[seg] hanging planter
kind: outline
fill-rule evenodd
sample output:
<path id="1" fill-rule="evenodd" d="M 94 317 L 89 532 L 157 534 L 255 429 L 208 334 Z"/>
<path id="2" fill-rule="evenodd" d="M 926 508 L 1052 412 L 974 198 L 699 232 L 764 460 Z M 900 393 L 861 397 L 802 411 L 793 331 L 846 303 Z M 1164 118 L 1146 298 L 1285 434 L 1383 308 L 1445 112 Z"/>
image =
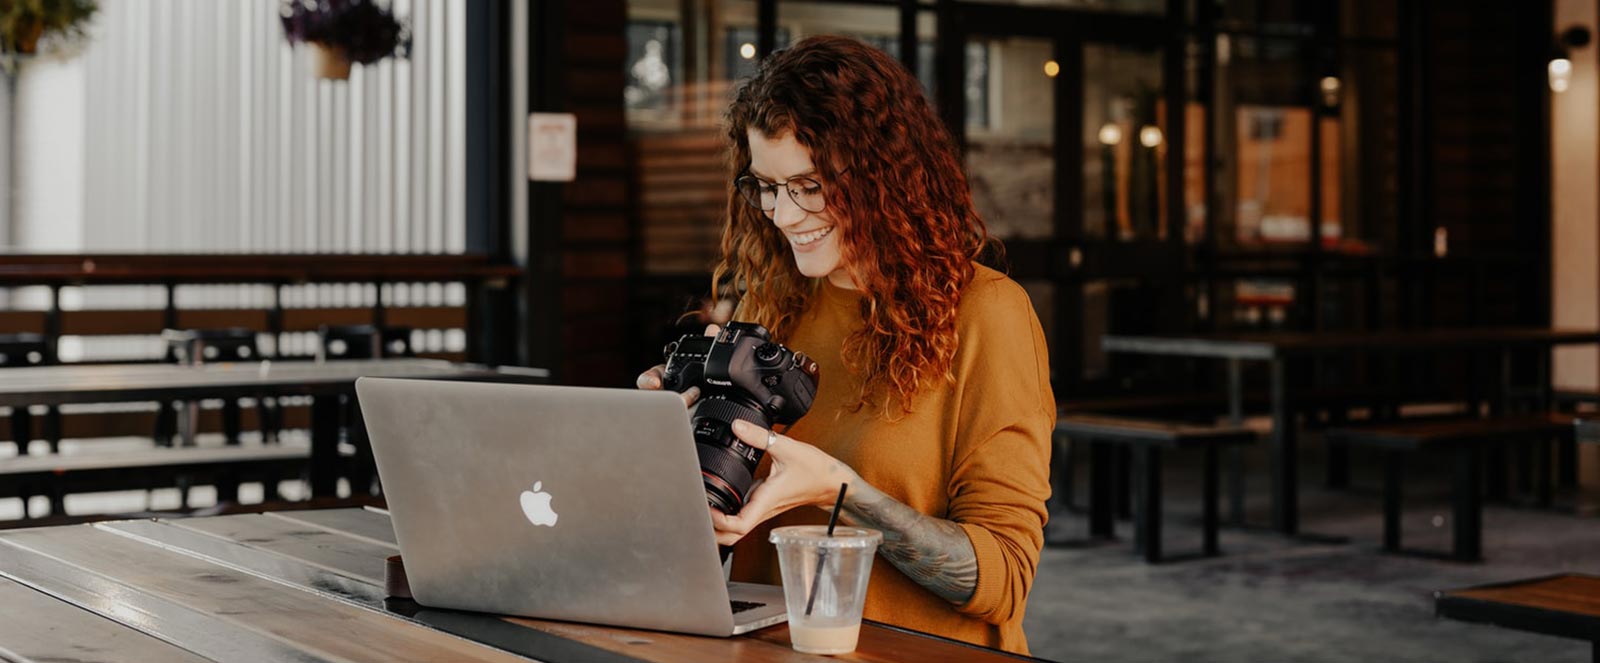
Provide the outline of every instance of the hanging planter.
<path id="1" fill-rule="evenodd" d="M 51 51 L 71 52 L 69 47 L 85 36 L 88 22 L 99 9 L 95 0 L 0 0 L 0 64 L 8 70 L 14 70 L 19 59 Z"/>
<path id="2" fill-rule="evenodd" d="M 312 46 L 314 71 L 320 79 L 347 80 L 352 62 L 369 66 L 387 57 L 406 57 L 410 43 L 409 28 L 388 10 L 372 0 L 285 0 L 281 12 L 286 38 L 292 43 L 306 43 Z"/>
<path id="3" fill-rule="evenodd" d="M 349 75 L 352 63 L 341 48 L 318 43 L 310 44 L 312 50 L 314 70 L 318 78 L 329 80 L 347 80 Z"/>

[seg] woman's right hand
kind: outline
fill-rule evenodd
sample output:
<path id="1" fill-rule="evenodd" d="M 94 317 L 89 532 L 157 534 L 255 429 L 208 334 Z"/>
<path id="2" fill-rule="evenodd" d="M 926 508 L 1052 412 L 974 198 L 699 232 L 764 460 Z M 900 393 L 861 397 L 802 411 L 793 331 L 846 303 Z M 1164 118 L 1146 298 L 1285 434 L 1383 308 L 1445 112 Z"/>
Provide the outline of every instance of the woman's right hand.
<path id="1" fill-rule="evenodd" d="M 637 389 L 658 390 L 663 388 L 663 380 L 665 369 L 665 364 L 659 364 L 640 374 L 636 380 Z M 699 386 L 695 386 L 679 394 L 685 402 L 686 407 L 692 407 L 700 394 Z M 703 335 L 714 336 L 720 333 L 720 326 L 712 324 L 706 327 Z"/>

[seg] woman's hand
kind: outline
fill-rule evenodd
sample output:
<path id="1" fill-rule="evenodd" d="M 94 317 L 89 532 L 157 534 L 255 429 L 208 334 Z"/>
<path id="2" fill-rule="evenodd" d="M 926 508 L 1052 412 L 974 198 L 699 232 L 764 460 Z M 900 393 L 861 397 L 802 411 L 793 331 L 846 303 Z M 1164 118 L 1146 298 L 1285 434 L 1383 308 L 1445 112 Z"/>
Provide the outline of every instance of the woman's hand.
<path id="1" fill-rule="evenodd" d="M 636 380 L 636 388 L 648 390 L 659 390 L 663 388 L 663 380 L 665 369 L 665 364 L 657 364 L 639 375 Z M 692 407 L 701 393 L 698 386 L 694 386 L 679 394 L 685 402 L 686 407 Z M 720 331 L 720 327 L 714 324 L 707 326 L 704 332 L 704 336 L 716 336 Z"/>
<path id="2" fill-rule="evenodd" d="M 731 545 L 767 519 L 797 507 L 808 505 L 830 510 L 837 497 L 841 483 L 855 483 L 860 477 L 845 464 L 812 445 L 775 433 L 769 435 L 768 430 L 741 420 L 735 420 L 732 431 L 747 445 L 765 450 L 772 460 L 769 476 L 754 485 L 745 504 L 738 514 L 728 515 L 711 506 L 710 510 L 719 545 Z"/>

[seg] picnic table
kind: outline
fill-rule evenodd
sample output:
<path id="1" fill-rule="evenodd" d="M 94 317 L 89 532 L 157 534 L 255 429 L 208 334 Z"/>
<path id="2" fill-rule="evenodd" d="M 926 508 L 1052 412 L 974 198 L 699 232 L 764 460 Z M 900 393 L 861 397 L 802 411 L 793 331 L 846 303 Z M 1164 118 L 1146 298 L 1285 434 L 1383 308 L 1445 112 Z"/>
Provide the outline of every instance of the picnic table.
<path id="1" fill-rule="evenodd" d="M 384 559 L 399 552 L 387 512 L 369 508 L 293 511 L 167 520 L 132 520 L 0 532 L 0 605 L 6 605 L 6 619 L 0 619 L 0 648 L 10 661 L 108 660 L 193 661 L 543 661 L 547 663 L 607 663 L 737 661 L 968 661 L 976 663 L 1035 660 L 875 622 L 864 623 L 856 653 L 834 657 L 810 656 L 791 650 L 787 627 L 781 625 L 730 638 L 714 638 L 430 608 L 384 595 Z"/>

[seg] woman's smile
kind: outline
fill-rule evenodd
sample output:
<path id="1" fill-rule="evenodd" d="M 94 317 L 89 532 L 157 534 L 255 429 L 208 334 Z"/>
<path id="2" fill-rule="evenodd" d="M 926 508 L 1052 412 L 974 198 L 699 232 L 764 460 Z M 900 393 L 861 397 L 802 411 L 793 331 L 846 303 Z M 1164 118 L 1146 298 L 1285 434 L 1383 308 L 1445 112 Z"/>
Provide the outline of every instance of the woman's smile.
<path id="1" fill-rule="evenodd" d="M 787 236 L 796 251 L 809 251 L 814 250 L 819 242 L 831 235 L 836 226 L 830 225 L 825 227 L 802 233 L 786 232 Z"/>

